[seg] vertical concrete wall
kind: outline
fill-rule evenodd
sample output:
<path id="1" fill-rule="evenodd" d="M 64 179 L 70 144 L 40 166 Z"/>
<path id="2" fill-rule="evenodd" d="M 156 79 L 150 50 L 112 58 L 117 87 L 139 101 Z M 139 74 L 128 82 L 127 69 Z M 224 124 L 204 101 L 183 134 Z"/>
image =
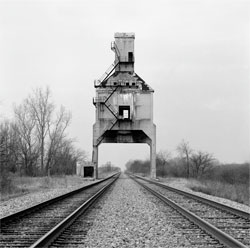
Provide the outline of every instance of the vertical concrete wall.
<path id="1" fill-rule="evenodd" d="M 102 143 L 147 143 L 150 147 L 151 169 L 151 177 L 156 178 L 156 127 L 153 122 L 153 96 L 154 90 L 134 72 L 134 33 L 115 33 L 115 43 L 112 50 L 116 51 L 115 63 L 119 63 L 112 74 L 96 88 L 96 95 L 94 102 L 96 109 L 96 121 L 93 127 L 93 150 L 92 159 L 95 169 L 95 177 L 98 178 L 98 146 Z M 129 118 L 125 117 L 121 113 L 125 113 L 129 112 Z"/>
<path id="2" fill-rule="evenodd" d="M 97 145 L 93 145 L 93 148 L 92 161 L 94 168 L 94 178 L 97 179 L 98 177 L 98 147 Z M 97 137 L 93 137 L 94 141 L 96 138 Z"/>
<path id="3" fill-rule="evenodd" d="M 119 51 L 120 60 L 118 61 L 123 62 L 129 62 L 129 53 L 133 53 L 133 59 L 134 57 L 134 41 L 135 37 L 133 33 L 115 33 L 115 44 Z"/>

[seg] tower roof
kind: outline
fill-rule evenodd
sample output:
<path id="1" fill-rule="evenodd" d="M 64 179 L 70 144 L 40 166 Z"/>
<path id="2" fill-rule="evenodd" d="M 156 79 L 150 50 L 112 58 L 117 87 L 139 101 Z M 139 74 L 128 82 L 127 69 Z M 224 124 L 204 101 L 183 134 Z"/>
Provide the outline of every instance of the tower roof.
<path id="1" fill-rule="evenodd" d="M 116 32 L 114 36 L 116 38 L 135 38 L 135 33 L 132 32 L 128 33 L 122 33 Z"/>

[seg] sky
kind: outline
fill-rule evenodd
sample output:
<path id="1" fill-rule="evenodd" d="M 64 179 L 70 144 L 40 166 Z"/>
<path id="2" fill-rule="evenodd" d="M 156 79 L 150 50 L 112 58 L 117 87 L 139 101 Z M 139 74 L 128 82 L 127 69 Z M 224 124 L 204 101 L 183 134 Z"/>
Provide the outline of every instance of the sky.
<path id="1" fill-rule="evenodd" d="M 114 39 L 114 32 L 135 32 L 135 72 L 154 89 L 154 122 L 157 127 L 157 151 L 170 151 L 175 157 L 178 144 L 185 139 L 193 149 L 209 152 L 222 163 L 235 162 L 239 163 L 250 161 L 250 48 L 250 1 L 244 0 L 140 0 L 67 0 L 40 0 L 24 1 L 0 0 L 0 121 L 13 116 L 13 104 L 20 104 L 35 88 L 50 86 L 53 100 L 58 106 L 62 105 L 72 113 L 72 120 L 68 131 L 70 136 L 75 138 L 76 146 L 88 152 L 91 159 L 92 147 L 92 126 L 95 121 L 95 108 L 91 100 L 95 95 L 94 80 L 99 78 L 114 61 L 114 54 L 110 49 L 110 44 Z M 115 165 L 124 168 L 124 164 L 130 159 L 149 159 L 149 146 L 145 144 L 102 144 L 99 148 L 99 165 L 110 161 Z"/>

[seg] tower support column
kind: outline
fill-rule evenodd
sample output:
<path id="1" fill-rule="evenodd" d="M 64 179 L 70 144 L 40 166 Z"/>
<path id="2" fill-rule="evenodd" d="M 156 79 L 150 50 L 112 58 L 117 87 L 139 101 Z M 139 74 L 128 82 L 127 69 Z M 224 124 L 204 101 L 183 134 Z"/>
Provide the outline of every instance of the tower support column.
<path id="1" fill-rule="evenodd" d="M 92 161 L 94 168 L 94 178 L 97 179 L 98 179 L 98 146 L 93 146 Z"/>
<path id="2" fill-rule="evenodd" d="M 155 179 L 156 177 L 156 128 L 154 124 L 153 134 L 151 138 L 150 149 L 150 160 L 151 164 L 150 169 L 150 174 L 151 178 Z"/>

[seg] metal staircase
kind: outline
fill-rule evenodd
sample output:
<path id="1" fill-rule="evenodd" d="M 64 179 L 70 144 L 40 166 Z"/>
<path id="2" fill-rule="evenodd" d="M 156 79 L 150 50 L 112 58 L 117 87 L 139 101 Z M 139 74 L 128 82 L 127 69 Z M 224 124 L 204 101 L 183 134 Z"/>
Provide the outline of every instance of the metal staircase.
<path id="1" fill-rule="evenodd" d="M 94 86 L 95 88 L 100 87 L 102 86 L 102 82 L 105 81 L 114 70 L 118 65 L 119 64 L 119 60 L 116 64 L 115 62 L 111 64 L 111 65 L 101 77 L 100 79 L 96 80 L 94 80 Z"/>
<path id="2" fill-rule="evenodd" d="M 104 105 L 111 113 L 114 117 L 112 120 L 110 120 L 106 127 L 102 130 L 102 134 L 100 136 L 97 140 L 97 145 L 99 145 L 104 138 L 104 135 L 106 131 L 111 130 L 115 125 L 119 119 L 119 113 L 118 109 L 115 108 L 109 101 L 109 100 L 114 93 L 118 88 L 120 86 L 116 86 L 109 95 L 108 97 L 95 98 L 93 101 L 95 105 L 97 102 Z"/>
<path id="3" fill-rule="evenodd" d="M 117 85 L 108 96 L 95 98 L 93 100 L 93 104 L 96 105 L 96 103 L 104 104 L 114 117 L 113 119 L 109 121 L 106 127 L 102 130 L 102 134 L 100 136 L 97 140 L 97 146 L 101 143 L 105 136 L 104 135 L 106 131 L 111 130 L 115 126 L 119 119 L 119 112 L 109 101 L 109 100 L 114 93 L 114 92 L 121 86 Z M 111 42 L 111 50 L 115 51 L 116 57 L 116 58 L 114 62 L 106 71 L 102 76 L 102 77 L 94 82 L 95 86 L 95 88 L 100 87 L 102 87 L 102 83 L 107 79 L 118 65 L 119 65 L 120 61 L 120 53 L 118 48 L 117 47 L 115 42 Z"/>
<path id="4" fill-rule="evenodd" d="M 114 116 L 116 119 L 120 119 L 118 117 L 118 111 L 112 104 L 108 103 L 109 104 L 105 104 L 105 105 L 108 109 Z"/>
<path id="5" fill-rule="evenodd" d="M 119 59 L 120 57 L 120 53 L 118 48 L 114 40 L 112 43 L 111 41 L 111 50 L 114 51 L 117 57 L 118 61 L 121 59 Z"/>
<path id="6" fill-rule="evenodd" d="M 118 48 L 117 47 L 115 42 L 112 42 L 111 45 L 111 50 L 113 50 L 114 51 L 116 55 L 116 59 L 105 72 L 98 80 L 94 80 L 94 86 L 95 88 L 100 87 L 102 86 L 102 82 L 106 80 L 109 76 L 119 64 L 120 62 L 120 53 Z"/>
<path id="7" fill-rule="evenodd" d="M 109 101 L 109 100 L 114 93 L 118 88 L 120 86 L 116 86 L 111 93 L 106 99 L 104 103 L 104 104 L 108 109 L 114 116 L 117 120 L 119 119 L 118 115 L 118 111 Z"/>

